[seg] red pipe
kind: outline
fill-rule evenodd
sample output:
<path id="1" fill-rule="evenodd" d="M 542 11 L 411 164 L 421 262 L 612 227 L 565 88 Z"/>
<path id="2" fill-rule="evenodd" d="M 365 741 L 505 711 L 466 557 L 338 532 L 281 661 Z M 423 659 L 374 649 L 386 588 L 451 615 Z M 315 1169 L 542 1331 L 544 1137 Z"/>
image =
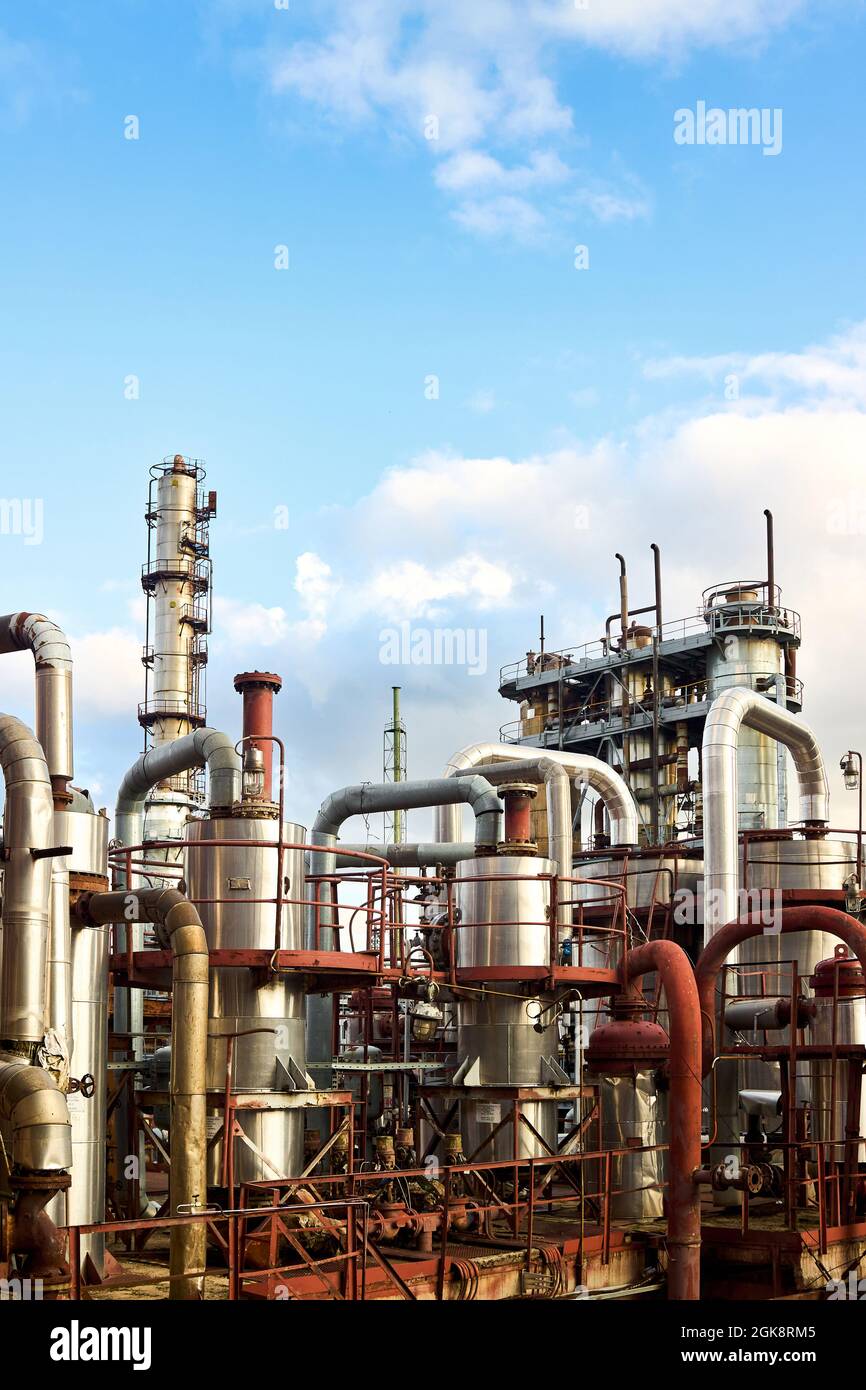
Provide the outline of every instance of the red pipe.
<path id="1" fill-rule="evenodd" d="M 531 813 L 535 792 L 511 787 L 502 787 L 501 792 L 504 804 L 504 841 L 509 844 L 530 842 L 532 838 L 531 827 Z"/>
<path id="2" fill-rule="evenodd" d="M 731 951 L 743 941 L 764 934 L 767 924 L 748 915 L 742 919 L 729 922 L 718 931 L 706 945 L 694 968 L 702 1020 L 702 1069 L 704 1076 L 710 1073 L 716 1053 L 716 1019 L 715 996 L 717 978 L 721 968 Z M 857 957 L 866 974 L 866 927 L 843 911 L 825 906 L 784 907 L 779 914 L 782 932 L 814 931 L 825 932 L 839 937 Z"/>
<path id="3" fill-rule="evenodd" d="M 625 978 L 628 985 L 647 973 L 659 973 L 668 1006 L 670 1047 L 669 1074 L 670 1091 L 669 1100 L 670 1141 L 667 1248 L 668 1252 L 668 1299 L 696 1301 L 700 1296 L 700 1190 L 693 1177 L 701 1164 L 702 1098 L 701 1073 L 701 1018 L 699 998 L 691 963 L 683 950 L 670 940 L 656 940 L 629 951 L 625 958 Z"/>
<path id="4" fill-rule="evenodd" d="M 273 695 L 281 690 L 282 678 L 274 673 L 252 671 L 237 674 L 234 679 L 235 690 L 243 695 L 243 734 L 246 741 L 243 747 L 252 746 L 260 749 L 264 759 L 264 785 L 263 798 L 265 802 L 272 802 L 272 781 L 273 743 L 271 739 L 273 728 Z"/>

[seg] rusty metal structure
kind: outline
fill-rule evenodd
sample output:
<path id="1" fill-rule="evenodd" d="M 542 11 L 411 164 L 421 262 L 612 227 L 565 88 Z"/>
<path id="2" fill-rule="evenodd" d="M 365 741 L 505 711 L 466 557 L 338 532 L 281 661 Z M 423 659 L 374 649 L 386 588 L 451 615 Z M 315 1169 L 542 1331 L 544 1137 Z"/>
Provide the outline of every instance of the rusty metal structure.
<path id="1" fill-rule="evenodd" d="M 5 784 L 0 985 L 0 1279 L 40 1279 L 46 1298 L 78 1301 L 137 1288 L 178 1300 L 405 1301 L 818 1298 L 866 1257 L 866 937 L 862 831 L 832 830 L 823 751 L 800 713 L 799 617 L 781 603 L 769 511 L 765 578 L 712 585 L 692 621 L 663 623 L 660 550 L 653 546 L 654 601 L 630 608 L 627 561 L 619 554 L 619 603 L 599 641 L 564 653 L 542 649 L 501 673 L 501 693 L 521 704 L 519 724 L 457 751 L 438 779 L 407 780 L 401 743 L 384 780 L 335 788 L 308 829 L 291 817 L 291 745 L 273 732 L 279 674 L 254 669 L 234 676 L 243 711 L 231 732 L 208 728 L 203 691 L 212 594 L 208 527 L 217 507 L 200 462 L 173 454 L 152 470 L 147 522 L 144 748 L 120 782 L 111 842 L 107 817 L 73 781 L 73 651 L 49 619 L 23 611 L 0 620 L 0 652 L 31 649 L 36 664 L 36 730 L 0 715 L 0 758 Z M 394 830 L 389 843 L 360 845 L 341 837 L 350 818 L 382 815 Z M 416 807 L 435 811 L 434 840 L 411 842 L 405 817 Z M 788 798 L 790 755 L 799 799 Z"/>

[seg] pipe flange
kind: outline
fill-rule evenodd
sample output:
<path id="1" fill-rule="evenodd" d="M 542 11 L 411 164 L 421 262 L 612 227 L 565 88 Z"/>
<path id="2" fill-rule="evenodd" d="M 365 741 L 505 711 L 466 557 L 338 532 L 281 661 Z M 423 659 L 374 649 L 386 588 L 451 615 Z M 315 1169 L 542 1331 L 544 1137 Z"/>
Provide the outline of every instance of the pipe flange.
<path id="1" fill-rule="evenodd" d="M 67 1172 L 58 1171 L 56 1172 L 29 1172 L 25 1174 L 17 1173 L 10 1174 L 9 1179 L 10 1188 L 16 1192 L 28 1192 L 37 1191 L 54 1192 L 68 1189 L 72 1183 L 71 1175 Z"/>

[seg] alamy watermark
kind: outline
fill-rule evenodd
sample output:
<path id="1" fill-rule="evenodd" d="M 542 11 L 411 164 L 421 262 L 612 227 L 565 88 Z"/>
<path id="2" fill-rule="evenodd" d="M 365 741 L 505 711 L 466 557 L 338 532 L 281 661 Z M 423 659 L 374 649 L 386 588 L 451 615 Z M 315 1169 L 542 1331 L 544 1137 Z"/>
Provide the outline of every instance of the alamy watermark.
<path id="1" fill-rule="evenodd" d="M 696 891 L 684 888 L 675 890 L 672 900 L 674 923 L 683 926 L 703 925 L 709 913 L 713 921 L 721 919 L 726 921 L 736 916 L 737 920 L 747 919 L 761 926 L 764 934 L 779 934 L 782 929 L 782 894 L 780 890 L 764 889 L 738 889 L 736 896 L 736 915 L 729 910 L 728 895 L 720 890 L 712 889 L 705 891 L 701 880 Z"/>
<path id="2" fill-rule="evenodd" d="M 22 537 L 25 545 L 40 545 L 44 537 L 44 507 L 42 498 L 1 498 L 0 503 L 0 536 L 11 536 Z"/>
<path id="3" fill-rule="evenodd" d="M 469 675 L 485 675 L 487 671 L 487 630 L 471 628 L 440 628 L 414 627 L 407 619 L 397 627 L 382 629 L 379 634 L 379 659 L 383 665 L 418 666 L 461 666 L 466 668 Z"/>
<path id="4" fill-rule="evenodd" d="M 681 108 L 674 112 L 674 141 L 680 145 L 761 145 L 763 156 L 776 156 L 782 152 L 782 108 L 729 108 L 708 107 L 705 101 L 699 100 L 694 108 Z"/>

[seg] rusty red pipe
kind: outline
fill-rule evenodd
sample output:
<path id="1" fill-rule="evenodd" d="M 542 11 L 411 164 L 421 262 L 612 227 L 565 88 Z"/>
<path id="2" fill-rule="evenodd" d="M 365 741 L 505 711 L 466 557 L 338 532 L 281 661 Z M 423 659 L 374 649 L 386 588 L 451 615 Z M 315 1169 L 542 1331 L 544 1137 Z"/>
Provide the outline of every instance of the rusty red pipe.
<path id="1" fill-rule="evenodd" d="M 743 941 L 764 934 L 766 923 L 747 916 L 742 919 L 729 922 L 718 931 L 706 945 L 694 969 L 700 1004 L 702 1024 L 702 1071 L 705 1076 L 711 1071 L 716 1052 L 716 985 L 719 972 L 732 950 Z M 779 914 L 782 932 L 816 931 L 836 935 L 856 955 L 866 974 L 866 927 L 841 910 L 824 906 L 783 908 Z"/>
<path id="2" fill-rule="evenodd" d="M 669 1101 L 670 1142 L 668 1201 L 668 1299 L 694 1301 L 700 1298 L 700 1190 L 694 1178 L 701 1165 L 702 1096 L 701 1075 L 701 1015 L 698 993 L 692 967 L 686 953 L 672 941 L 657 940 L 633 949 L 625 957 L 625 980 L 628 985 L 647 974 L 658 971 L 668 1006 L 670 1047 L 668 1070 L 670 1088 Z"/>
<path id="3" fill-rule="evenodd" d="M 272 802 L 273 726 L 273 696 L 282 688 L 281 676 L 268 672 L 251 671 L 237 674 L 234 679 L 235 690 L 243 696 L 243 734 L 246 746 L 258 748 L 262 753 L 264 761 L 264 778 L 263 801 Z"/>
<path id="4" fill-rule="evenodd" d="M 519 788 L 515 786 L 507 786 L 499 788 L 504 802 L 504 839 L 507 844 L 523 844 L 532 841 L 531 819 L 532 805 L 535 794 L 534 788 Z"/>

